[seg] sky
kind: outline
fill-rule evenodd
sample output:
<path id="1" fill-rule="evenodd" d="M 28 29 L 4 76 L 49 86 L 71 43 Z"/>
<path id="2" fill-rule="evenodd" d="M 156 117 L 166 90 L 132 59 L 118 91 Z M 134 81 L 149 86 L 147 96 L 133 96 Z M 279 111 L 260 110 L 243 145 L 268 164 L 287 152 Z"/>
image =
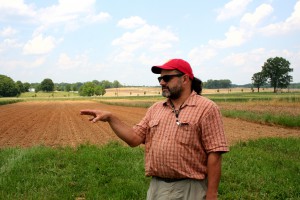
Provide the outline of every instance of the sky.
<path id="1" fill-rule="evenodd" d="M 46 1 L 30 0 L 0 0 L 0 73 L 10 77 L 15 81 L 34 83 L 50 78 L 56 83 L 71 83 L 98 80 L 119 81 L 122 85 L 147 86 L 158 86 L 157 75 L 151 72 L 151 66 L 160 65 L 173 58 L 180 58 L 189 62 L 193 69 L 194 75 L 203 81 L 212 80 L 229 79 L 234 84 L 244 84 L 251 83 L 251 78 L 254 73 L 261 71 L 263 65 L 268 58 L 283 57 L 291 63 L 293 83 L 300 83 L 300 0 L 220 0 L 214 1 L 184 0 L 129 0 L 125 1 L 117 0 L 50 0 Z"/>

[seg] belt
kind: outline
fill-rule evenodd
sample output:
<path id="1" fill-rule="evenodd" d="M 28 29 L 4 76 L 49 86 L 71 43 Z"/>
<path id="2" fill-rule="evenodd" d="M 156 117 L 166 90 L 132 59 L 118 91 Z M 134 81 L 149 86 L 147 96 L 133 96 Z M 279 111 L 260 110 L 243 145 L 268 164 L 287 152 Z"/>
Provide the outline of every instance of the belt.
<path id="1" fill-rule="evenodd" d="M 163 181 L 169 183 L 180 181 L 182 181 L 187 179 L 189 178 L 177 178 L 179 179 L 175 178 L 164 178 L 155 176 L 152 178 L 156 178 L 158 180 Z"/>

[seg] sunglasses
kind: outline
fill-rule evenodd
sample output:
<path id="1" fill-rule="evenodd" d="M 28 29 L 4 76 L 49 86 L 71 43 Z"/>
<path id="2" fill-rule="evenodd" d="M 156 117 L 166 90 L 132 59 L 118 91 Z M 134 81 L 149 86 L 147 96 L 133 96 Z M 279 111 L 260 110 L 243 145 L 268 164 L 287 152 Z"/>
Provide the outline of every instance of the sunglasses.
<path id="1" fill-rule="evenodd" d="M 185 74 L 174 74 L 170 75 L 166 75 L 159 77 L 158 78 L 159 84 L 161 81 L 162 80 L 167 83 L 168 82 L 173 78 L 176 77 L 180 77 L 184 75 Z"/>

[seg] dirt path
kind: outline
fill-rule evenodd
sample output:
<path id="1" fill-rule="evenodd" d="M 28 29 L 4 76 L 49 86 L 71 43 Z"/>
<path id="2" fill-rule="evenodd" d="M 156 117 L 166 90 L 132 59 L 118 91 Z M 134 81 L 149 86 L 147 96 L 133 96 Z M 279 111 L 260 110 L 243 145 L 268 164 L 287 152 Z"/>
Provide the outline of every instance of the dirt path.
<path id="1" fill-rule="evenodd" d="M 100 145 L 106 143 L 111 140 L 119 140 L 112 131 L 107 123 L 100 122 L 93 124 L 88 121 L 88 117 L 79 115 L 79 110 L 88 108 L 108 110 L 115 113 L 128 125 L 133 125 L 141 120 L 147 110 L 144 108 L 133 108 L 107 105 L 89 101 L 47 101 L 43 102 L 24 102 L 8 105 L 0 106 L 0 148 L 15 146 L 28 147 L 41 144 L 54 147 L 63 146 L 76 146 L 80 144 L 87 143 Z M 240 141 L 262 137 L 300 137 L 300 130 L 271 126 L 257 124 L 236 119 L 224 118 L 224 124 L 227 137 L 230 144 Z"/>

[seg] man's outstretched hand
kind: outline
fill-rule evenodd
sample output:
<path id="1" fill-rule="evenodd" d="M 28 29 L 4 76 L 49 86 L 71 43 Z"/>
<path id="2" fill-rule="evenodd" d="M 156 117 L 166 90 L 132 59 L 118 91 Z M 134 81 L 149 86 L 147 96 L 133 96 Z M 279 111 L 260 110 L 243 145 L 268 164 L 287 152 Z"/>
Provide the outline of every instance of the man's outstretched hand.
<path id="1" fill-rule="evenodd" d="M 143 142 L 143 138 L 136 134 L 135 133 L 132 127 L 129 126 L 122 122 L 119 118 L 115 116 L 110 112 L 98 110 L 96 110 L 85 109 L 80 111 L 81 116 L 82 115 L 88 115 L 92 116 L 92 118 L 88 119 L 94 123 L 98 121 L 108 122 L 113 130 L 119 138 L 126 142 L 126 143 L 132 147 L 138 146 L 139 145 Z"/>
<path id="2" fill-rule="evenodd" d="M 80 113 L 82 115 L 89 115 L 93 117 L 88 120 L 92 121 L 94 123 L 98 121 L 102 121 L 105 122 L 109 121 L 111 114 L 110 112 L 98 110 L 92 110 L 86 109 L 88 110 L 81 110 Z"/>

